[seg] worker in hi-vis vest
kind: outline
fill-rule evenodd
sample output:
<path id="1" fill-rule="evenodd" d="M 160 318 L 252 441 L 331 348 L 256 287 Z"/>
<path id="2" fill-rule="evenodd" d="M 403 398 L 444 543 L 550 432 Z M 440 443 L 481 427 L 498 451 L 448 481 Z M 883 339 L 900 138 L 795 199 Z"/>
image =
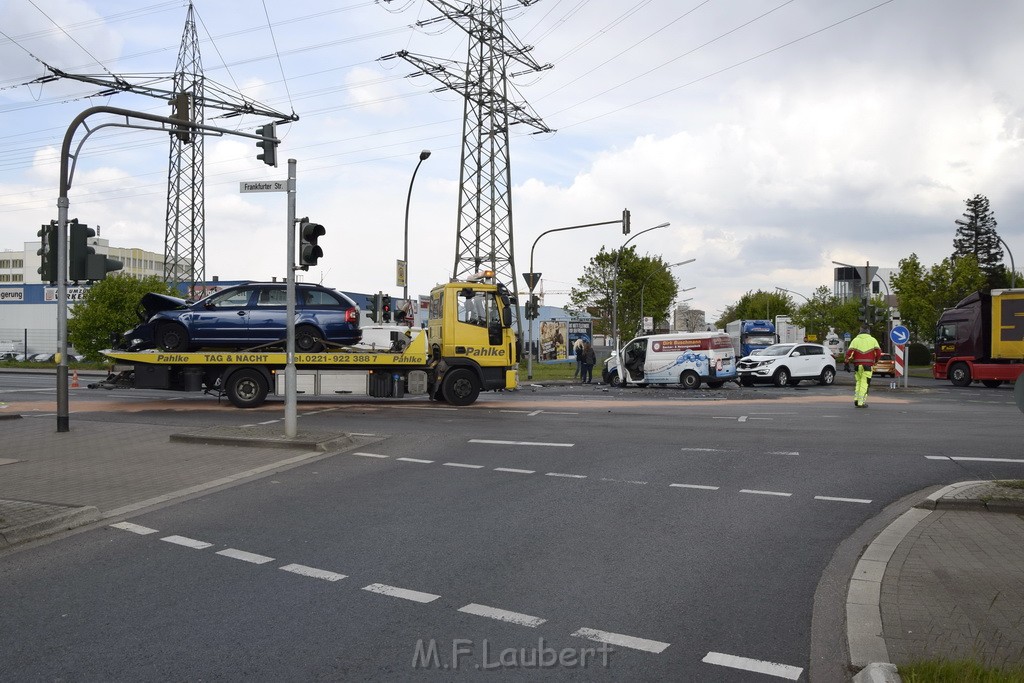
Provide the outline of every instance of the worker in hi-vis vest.
<path id="1" fill-rule="evenodd" d="M 871 335 L 868 327 L 863 325 L 859 335 L 851 341 L 846 353 L 845 360 L 855 365 L 855 407 L 867 407 L 867 398 L 872 372 L 872 367 L 879 359 L 882 352 L 878 341 Z"/>

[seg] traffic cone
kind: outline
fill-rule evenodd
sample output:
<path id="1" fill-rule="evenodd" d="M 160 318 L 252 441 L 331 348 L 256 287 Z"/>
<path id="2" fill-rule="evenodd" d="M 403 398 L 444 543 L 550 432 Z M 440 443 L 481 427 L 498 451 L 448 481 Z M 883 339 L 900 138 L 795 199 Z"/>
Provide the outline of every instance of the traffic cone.
<path id="1" fill-rule="evenodd" d="M 72 380 L 70 388 L 79 388 L 79 382 L 78 377 L 77 370 L 73 370 Z"/>

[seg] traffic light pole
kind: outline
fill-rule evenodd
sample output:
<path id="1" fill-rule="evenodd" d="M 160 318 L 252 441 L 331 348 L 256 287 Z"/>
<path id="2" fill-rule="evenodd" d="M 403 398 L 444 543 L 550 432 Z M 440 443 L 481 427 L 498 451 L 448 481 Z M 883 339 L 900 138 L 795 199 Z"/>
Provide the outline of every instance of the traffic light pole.
<path id="1" fill-rule="evenodd" d="M 287 253 L 286 276 L 286 298 L 287 302 L 285 388 L 285 437 L 292 438 L 297 435 L 297 375 L 295 361 L 295 323 L 296 301 L 295 291 L 296 217 L 296 185 L 297 163 L 295 159 L 288 159 L 287 196 Z"/>

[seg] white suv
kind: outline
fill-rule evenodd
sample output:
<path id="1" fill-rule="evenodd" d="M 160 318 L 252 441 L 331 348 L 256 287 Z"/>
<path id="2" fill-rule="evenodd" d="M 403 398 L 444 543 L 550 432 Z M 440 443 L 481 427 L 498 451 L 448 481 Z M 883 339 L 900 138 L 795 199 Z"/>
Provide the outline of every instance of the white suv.
<path id="1" fill-rule="evenodd" d="M 820 344 L 802 343 L 776 344 L 740 360 L 737 367 L 737 379 L 742 386 L 751 386 L 758 382 L 772 382 L 777 386 L 795 386 L 802 380 L 815 380 L 825 386 L 833 384 L 836 373 L 835 361 L 827 348 Z"/>

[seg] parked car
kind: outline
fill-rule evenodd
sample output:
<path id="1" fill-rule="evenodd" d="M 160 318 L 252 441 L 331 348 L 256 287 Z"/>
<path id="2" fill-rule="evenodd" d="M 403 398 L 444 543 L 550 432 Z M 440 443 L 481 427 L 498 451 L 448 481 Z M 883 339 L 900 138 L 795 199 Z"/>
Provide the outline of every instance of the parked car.
<path id="1" fill-rule="evenodd" d="M 879 360 L 873 367 L 872 375 L 882 376 L 895 377 L 895 366 L 893 356 L 887 353 L 882 353 Z"/>
<path id="2" fill-rule="evenodd" d="M 284 341 L 286 334 L 286 285 L 282 283 L 247 283 L 223 289 L 196 302 L 156 293 L 147 293 L 139 303 L 140 325 L 125 333 L 117 346 L 129 350 L 155 348 L 165 351 L 190 351 L 202 348 L 244 348 Z M 351 345 L 360 341 L 359 310 L 355 302 L 340 292 L 319 285 L 296 283 L 296 352 L 320 352 L 328 345 Z"/>
<path id="3" fill-rule="evenodd" d="M 742 386 L 750 386 L 760 382 L 770 382 L 778 386 L 795 386 L 804 380 L 816 380 L 822 385 L 830 385 L 834 382 L 836 371 L 835 361 L 827 348 L 819 344 L 803 343 L 776 344 L 759 351 L 756 355 L 746 356 L 739 361 L 737 369 L 738 380 Z"/>
<path id="4" fill-rule="evenodd" d="M 55 362 L 55 354 L 45 353 L 38 353 L 30 356 L 29 359 L 32 362 L 48 363 Z"/>

